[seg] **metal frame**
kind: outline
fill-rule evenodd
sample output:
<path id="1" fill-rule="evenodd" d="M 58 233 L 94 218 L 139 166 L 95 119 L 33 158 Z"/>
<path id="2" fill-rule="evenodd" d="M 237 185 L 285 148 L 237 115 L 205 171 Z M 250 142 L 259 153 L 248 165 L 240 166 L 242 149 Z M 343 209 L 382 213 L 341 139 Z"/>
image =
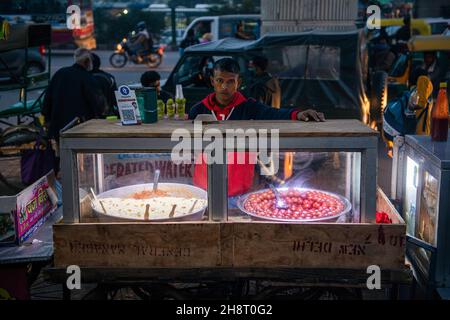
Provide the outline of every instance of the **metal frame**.
<path id="1" fill-rule="evenodd" d="M 170 152 L 179 142 L 170 140 L 170 138 L 104 138 L 61 138 L 61 156 L 63 183 L 64 223 L 80 223 L 80 214 L 78 198 L 77 153 L 106 153 L 147 152 Z M 279 137 L 279 150 L 287 149 L 299 151 L 327 151 L 360 152 L 360 177 L 353 177 L 352 182 L 359 182 L 352 186 L 354 199 L 360 203 L 360 218 L 355 222 L 371 223 L 375 222 L 376 204 L 375 198 L 377 183 L 377 155 L 378 141 L 376 136 L 370 137 Z M 225 195 L 227 190 L 227 172 L 227 165 L 210 165 L 208 171 L 208 190 L 210 205 L 210 217 L 214 220 L 226 220 L 227 203 Z M 246 138 L 246 148 L 248 148 L 248 139 Z M 203 141 L 203 146 L 210 144 Z M 191 150 L 195 150 L 194 145 Z"/>
<path id="2" fill-rule="evenodd" d="M 448 254 L 450 236 L 446 234 L 450 227 L 450 220 L 447 215 L 450 211 L 450 199 L 448 196 L 448 190 L 450 190 L 450 170 L 444 170 L 439 167 L 437 162 L 428 155 L 425 149 L 410 142 L 411 140 L 406 139 L 403 146 L 399 148 L 398 159 L 394 160 L 398 163 L 398 176 L 393 176 L 393 183 L 396 187 L 396 199 L 403 199 L 406 191 L 406 161 L 408 157 L 419 164 L 419 180 L 416 198 L 416 207 L 415 220 L 417 224 L 419 218 L 421 202 L 421 196 L 423 189 L 423 177 L 425 171 L 432 175 L 438 182 L 438 195 L 435 237 L 436 239 L 436 244 L 430 244 L 417 238 L 413 235 L 409 235 L 410 242 L 415 249 L 420 248 L 432 254 L 426 266 L 416 258 L 416 255 L 407 249 L 407 254 L 416 270 L 418 280 L 425 281 L 428 283 L 420 285 L 425 288 L 434 287 L 450 287 L 450 257 Z M 403 202 L 401 212 L 403 216 Z"/>

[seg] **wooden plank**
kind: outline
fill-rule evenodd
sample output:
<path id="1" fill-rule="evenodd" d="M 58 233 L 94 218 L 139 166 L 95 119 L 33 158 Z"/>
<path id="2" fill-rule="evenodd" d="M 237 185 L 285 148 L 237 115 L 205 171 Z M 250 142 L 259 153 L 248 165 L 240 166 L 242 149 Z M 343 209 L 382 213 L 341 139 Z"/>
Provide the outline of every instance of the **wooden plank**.
<path id="1" fill-rule="evenodd" d="M 126 282 L 141 283 L 145 284 L 153 281 L 158 282 L 165 281 L 169 282 L 184 281 L 194 282 L 211 281 L 234 281 L 245 278 L 258 279 L 266 281 L 295 281 L 296 285 L 314 284 L 317 285 L 333 285 L 356 286 L 361 285 L 366 286 L 368 275 L 366 270 L 356 269 L 337 269 L 330 271 L 330 269 L 321 269 L 315 268 L 311 269 L 293 268 L 235 268 L 222 267 L 212 268 L 119 268 L 98 267 L 94 268 L 82 268 L 82 279 L 83 283 L 91 283 L 107 282 L 116 283 L 122 281 Z M 408 267 L 397 271 L 381 270 L 381 283 L 383 288 L 388 285 L 397 284 L 410 284 L 412 280 L 412 272 Z M 57 282 L 65 282 L 68 276 L 65 268 L 48 268 L 43 271 L 45 279 Z"/>
<path id="2" fill-rule="evenodd" d="M 221 261 L 219 243 L 220 225 L 216 223 L 195 224 L 191 223 L 167 224 L 152 224 L 144 223 L 114 224 L 54 224 L 54 244 L 55 250 L 54 254 L 56 267 L 65 267 L 69 265 L 105 267 L 143 267 L 147 268 L 158 267 L 214 267 Z"/>
<path id="3" fill-rule="evenodd" d="M 394 206 L 382 190 L 381 188 L 378 188 L 376 198 L 376 205 L 377 211 L 382 212 L 384 212 L 388 214 L 393 223 L 398 224 L 405 224 L 405 222 Z"/>
<path id="4" fill-rule="evenodd" d="M 365 224 L 284 224 L 260 222 L 198 223 L 185 222 L 165 224 L 135 223 L 123 223 L 55 225 L 54 229 L 55 249 L 55 266 L 64 266 L 75 264 L 83 266 L 134 267 L 172 267 L 176 268 L 191 267 L 216 267 L 220 266 L 249 267 L 336 268 L 366 268 L 370 265 L 377 265 L 385 269 L 401 269 L 404 265 L 405 233 L 406 226 L 402 224 L 381 225 Z"/>
<path id="5" fill-rule="evenodd" d="M 265 222 L 234 218 L 227 222 L 219 223 L 207 221 L 199 222 L 159 223 L 130 222 L 124 223 L 113 222 L 92 224 L 59 224 L 54 226 L 55 252 L 55 263 L 56 267 L 74 264 L 90 267 L 109 267 L 186 268 L 201 267 L 205 268 L 220 267 L 253 268 L 319 268 L 342 269 L 365 269 L 371 265 L 376 265 L 385 270 L 399 270 L 405 267 L 405 244 L 406 226 L 389 200 L 379 188 L 377 198 L 377 210 L 383 210 L 394 218 L 394 224 L 347 224 L 325 223 L 295 224 Z M 87 210 L 82 217 L 89 218 Z"/>
<path id="6" fill-rule="evenodd" d="M 280 121 L 227 121 L 210 124 L 203 124 L 202 131 L 212 128 L 216 128 L 224 132 L 228 129 L 249 128 L 258 129 L 267 129 L 270 134 L 270 129 L 279 129 L 279 137 L 323 137 L 327 136 L 344 137 L 359 137 L 376 136 L 378 133 L 357 120 L 330 120 L 321 123 L 315 122 L 304 122 L 284 120 Z M 145 124 L 133 126 L 122 126 L 118 122 L 94 119 L 79 125 L 69 130 L 62 134 L 62 138 L 170 138 L 173 130 L 180 129 L 188 130 L 192 135 L 194 131 L 194 125 L 192 121 L 184 121 L 164 120 L 154 124 Z"/>
<path id="7" fill-rule="evenodd" d="M 234 267 L 265 267 L 340 268 L 366 268 L 371 265 L 377 265 L 384 269 L 401 269 L 404 265 L 405 235 L 406 225 L 338 224 L 288 224 L 254 223 L 234 223 Z"/>

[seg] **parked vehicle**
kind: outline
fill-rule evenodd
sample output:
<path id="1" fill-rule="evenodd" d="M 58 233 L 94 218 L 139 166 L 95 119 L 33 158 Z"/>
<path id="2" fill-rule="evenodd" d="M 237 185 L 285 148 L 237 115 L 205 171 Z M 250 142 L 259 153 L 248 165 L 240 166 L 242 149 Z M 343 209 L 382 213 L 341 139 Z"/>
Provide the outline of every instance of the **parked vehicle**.
<path id="1" fill-rule="evenodd" d="M 415 69 L 423 63 L 424 52 L 436 52 L 440 75 L 439 76 L 442 80 L 449 71 L 450 65 L 450 35 L 432 35 L 430 36 L 417 36 L 412 38 L 408 43 L 408 50 L 404 53 L 398 56 L 389 74 L 389 84 L 388 88 L 389 94 L 389 99 L 395 98 L 410 86 L 411 78 Z"/>
<path id="2" fill-rule="evenodd" d="M 430 25 L 431 29 L 431 34 L 434 35 L 440 35 L 444 34 L 444 33 L 450 24 L 450 19 L 440 18 L 426 18 L 425 21 Z"/>
<path id="3" fill-rule="evenodd" d="M 0 53 L 0 81 L 8 81 L 13 79 L 11 78 L 19 78 L 25 75 L 31 75 L 41 73 L 46 70 L 45 53 L 44 47 L 37 48 L 28 48 L 28 54 L 26 54 L 25 49 L 19 49 L 3 52 Z"/>
<path id="4" fill-rule="evenodd" d="M 160 43 L 166 45 L 168 45 L 172 43 L 172 30 L 170 29 L 163 31 L 160 38 Z M 176 29 L 176 43 L 178 47 L 183 39 L 183 38 L 185 30 L 183 29 Z"/>
<path id="5" fill-rule="evenodd" d="M 237 31 L 237 27 L 240 22 L 243 26 L 243 31 L 247 34 L 254 40 L 258 39 L 260 37 L 261 21 L 260 15 L 224 15 L 222 16 L 207 16 L 198 18 L 192 21 L 186 29 L 181 40 L 183 40 L 187 37 L 188 31 L 192 29 L 197 38 L 201 40 L 204 35 L 210 33 L 211 35 L 211 42 L 229 37 L 234 37 Z"/>
<path id="6" fill-rule="evenodd" d="M 269 59 L 268 71 L 279 79 L 282 93 L 281 107 L 312 107 L 325 113 L 327 118 L 356 118 L 369 123 L 371 112 L 373 117 L 381 117 L 381 110 L 371 110 L 369 101 L 373 101 L 374 108 L 382 109 L 386 93 L 387 77 L 380 79 L 381 83 L 371 85 L 380 89 L 376 92 L 369 92 L 366 86 L 367 80 L 367 53 L 365 48 L 364 31 L 342 32 L 324 32 L 312 31 L 303 33 L 269 34 L 256 41 L 246 41 L 229 38 L 205 44 L 189 47 L 179 61 L 163 85 L 163 89 L 174 94 L 176 85 L 182 83 L 188 109 L 213 91 L 209 79 L 212 64 L 217 60 L 224 57 L 232 57 L 238 61 L 241 67 L 243 80 L 241 90 L 245 95 L 253 75 L 248 67 L 251 60 L 255 55 L 263 55 Z"/>
<path id="7" fill-rule="evenodd" d="M 10 36 L 5 40 L 0 41 L 0 68 L 3 69 L 0 73 L 0 91 L 19 91 L 19 102 L 9 106 L 5 106 L 0 112 L 0 123 L 9 126 L 15 125 L 10 120 L 16 118 L 16 124 L 19 125 L 31 118 L 33 122 L 37 123 L 37 116 L 40 112 L 45 90 L 49 83 L 51 72 L 50 64 L 51 54 L 50 49 L 52 28 L 50 24 L 17 24 L 11 26 Z M 31 91 L 41 91 L 40 95 L 35 99 L 28 99 L 29 95 Z M 47 63 L 44 62 L 42 55 L 46 49 L 50 52 L 46 55 Z M 39 53 L 36 48 L 41 48 Z"/>

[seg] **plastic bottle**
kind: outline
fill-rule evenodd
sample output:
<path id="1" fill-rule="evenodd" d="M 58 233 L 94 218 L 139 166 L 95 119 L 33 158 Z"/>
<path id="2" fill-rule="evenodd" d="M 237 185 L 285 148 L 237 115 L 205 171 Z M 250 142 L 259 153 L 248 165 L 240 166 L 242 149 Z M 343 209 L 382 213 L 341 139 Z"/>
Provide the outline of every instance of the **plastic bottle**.
<path id="1" fill-rule="evenodd" d="M 431 137 L 432 141 L 447 141 L 448 136 L 449 114 L 447 92 L 447 83 L 443 81 L 440 85 L 440 89 L 438 95 L 437 101 L 435 105 L 432 110 L 431 117 Z"/>
<path id="2" fill-rule="evenodd" d="M 186 100 L 184 97 L 182 87 L 181 85 L 176 85 L 176 94 L 175 98 L 176 106 L 176 118 L 180 120 L 184 120 L 185 116 L 185 110 Z"/>
<path id="3" fill-rule="evenodd" d="M 173 99 L 168 99 L 167 102 L 167 118 L 169 119 L 173 119 L 175 114 L 175 107 Z"/>
<path id="4" fill-rule="evenodd" d="M 165 105 L 163 101 L 159 99 L 157 102 L 157 110 L 158 120 L 160 120 L 164 119 L 165 111 Z"/>

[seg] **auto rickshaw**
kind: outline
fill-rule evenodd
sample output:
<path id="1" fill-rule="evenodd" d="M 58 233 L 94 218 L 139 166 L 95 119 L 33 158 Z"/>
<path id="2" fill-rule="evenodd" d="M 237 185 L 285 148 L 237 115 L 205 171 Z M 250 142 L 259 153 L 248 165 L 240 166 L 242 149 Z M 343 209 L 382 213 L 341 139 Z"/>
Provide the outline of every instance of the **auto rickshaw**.
<path id="1" fill-rule="evenodd" d="M 18 75 L 13 72 L 7 62 L 0 58 L 0 63 L 2 67 L 11 76 L 0 81 L 0 91 L 12 91 L 19 90 L 19 102 L 8 107 L 0 111 L 0 122 L 8 126 L 15 125 L 8 119 L 17 118 L 16 125 L 23 124 L 26 118 L 32 118 L 34 123 L 41 110 L 45 90 L 48 86 L 51 74 L 51 50 L 50 46 L 51 42 L 51 24 L 16 24 L 10 26 L 9 32 L 0 40 L 0 53 L 9 52 L 15 50 L 24 50 L 25 54 L 23 56 L 25 66 L 29 60 L 29 55 L 32 48 L 42 47 L 47 53 L 47 69 L 42 72 L 34 73 L 28 73 L 25 67 L 23 73 Z M 28 99 L 29 93 L 38 90 L 42 91 L 37 99 Z"/>
<path id="2" fill-rule="evenodd" d="M 366 123 L 380 119 L 383 106 L 383 94 L 386 90 L 387 80 L 374 82 L 368 78 L 368 60 L 365 34 L 360 30 L 348 32 L 323 32 L 315 30 L 299 33 L 268 34 L 255 41 L 247 41 L 229 38 L 188 47 L 167 79 L 161 81 L 163 90 L 175 94 L 177 84 L 182 84 L 184 96 L 187 100 L 187 110 L 213 90 L 209 78 L 213 63 L 224 57 L 233 57 L 241 66 L 242 85 L 240 89 L 245 95 L 254 75 L 250 72 L 249 63 L 254 56 L 265 56 L 269 61 L 268 71 L 279 80 L 281 88 L 281 107 L 312 107 L 324 113 L 328 119 L 359 119 Z M 372 90 L 368 87 L 367 82 L 371 83 L 371 88 L 377 88 L 380 90 Z"/>
<path id="3" fill-rule="evenodd" d="M 432 35 L 430 36 L 418 36 L 412 37 L 408 44 L 408 51 L 399 55 L 393 65 L 388 77 L 388 95 L 390 100 L 395 98 L 404 91 L 409 89 L 414 76 L 414 71 L 423 64 L 424 52 L 436 52 L 437 56 L 437 64 L 439 67 L 439 81 L 444 80 L 449 71 L 450 45 L 450 36 L 442 35 Z"/>

